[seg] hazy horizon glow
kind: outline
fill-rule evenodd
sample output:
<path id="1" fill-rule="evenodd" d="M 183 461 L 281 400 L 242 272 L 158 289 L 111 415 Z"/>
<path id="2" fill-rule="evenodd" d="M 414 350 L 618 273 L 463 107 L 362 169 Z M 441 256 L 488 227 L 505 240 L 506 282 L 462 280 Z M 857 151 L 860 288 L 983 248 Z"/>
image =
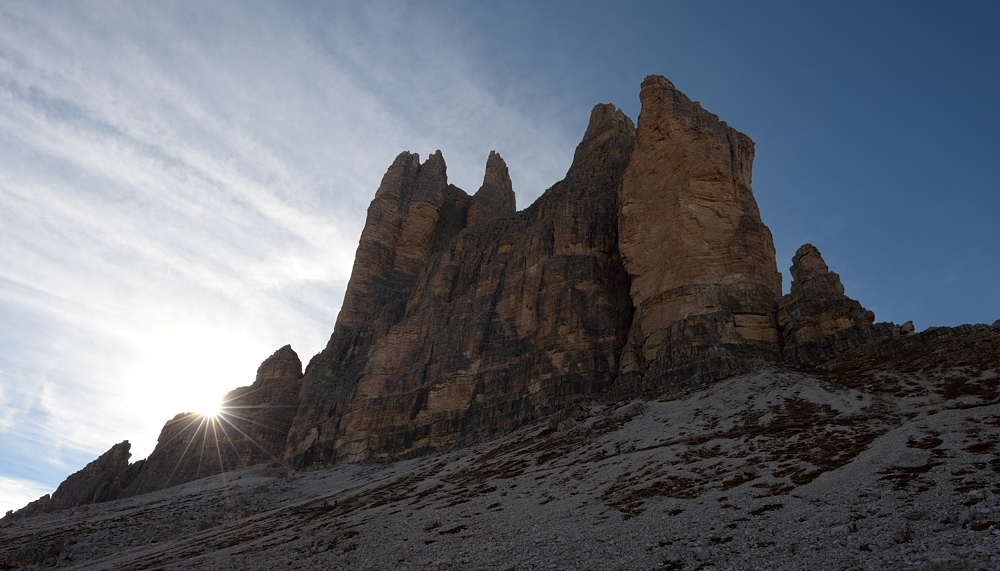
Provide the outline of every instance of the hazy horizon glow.
<path id="1" fill-rule="evenodd" d="M 471 193 L 481 184 L 486 157 L 495 149 L 509 165 L 519 210 L 564 176 L 594 104 L 611 101 L 637 120 L 639 83 L 646 74 L 661 74 L 757 143 L 754 189 L 764 221 L 771 227 L 787 290 L 790 257 L 801 243 L 814 242 L 854 296 L 883 320 L 914 320 L 918 328 L 1000 319 L 1000 189 L 991 167 L 1000 152 L 1000 114 L 994 100 L 1000 80 L 1000 7 L 971 4 L 913 4 L 907 11 L 847 3 L 839 7 L 746 7 L 732 1 L 705 5 L 510 3 L 482 7 L 471 3 L 281 3 L 221 1 L 203 4 L 137 2 L 9 3 L 0 5 L 0 375 L 0 512 L 24 506 L 121 440 L 132 442 L 133 460 L 148 456 L 164 423 L 179 412 L 209 409 L 230 390 L 253 382 L 257 366 L 277 348 L 290 343 L 304 363 L 326 345 L 342 300 L 368 204 L 387 167 L 399 152 L 444 153 L 451 182 Z"/>

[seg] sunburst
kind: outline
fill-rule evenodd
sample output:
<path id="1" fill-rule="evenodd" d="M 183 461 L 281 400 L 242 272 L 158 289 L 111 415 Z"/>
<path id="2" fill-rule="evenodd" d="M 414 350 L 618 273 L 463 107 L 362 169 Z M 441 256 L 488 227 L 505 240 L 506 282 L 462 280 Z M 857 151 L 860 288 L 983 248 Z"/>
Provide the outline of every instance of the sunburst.
<path id="1" fill-rule="evenodd" d="M 238 395 L 234 402 L 206 401 L 193 412 L 177 420 L 182 424 L 179 429 L 163 447 L 179 439 L 183 444 L 180 455 L 175 461 L 167 481 L 167 485 L 181 483 L 172 480 L 190 454 L 192 463 L 196 457 L 195 478 L 221 474 L 225 482 L 228 471 L 245 467 L 250 455 L 247 448 L 259 450 L 275 464 L 281 461 L 254 437 L 252 428 L 257 427 L 267 430 L 276 430 L 273 426 L 261 422 L 258 413 L 265 409 L 290 407 L 265 404 L 250 406 L 236 404 L 255 390 Z"/>

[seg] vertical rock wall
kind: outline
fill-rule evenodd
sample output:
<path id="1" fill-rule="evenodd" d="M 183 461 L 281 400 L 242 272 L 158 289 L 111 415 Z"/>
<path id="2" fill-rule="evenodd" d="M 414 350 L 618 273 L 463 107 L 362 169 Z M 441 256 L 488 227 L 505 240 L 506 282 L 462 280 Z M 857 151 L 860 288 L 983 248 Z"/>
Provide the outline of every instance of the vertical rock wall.
<path id="1" fill-rule="evenodd" d="M 516 213 L 515 196 L 506 164 L 496 151 L 491 151 L 487 161 L 483 183 L 479 190 L 473 195 L 467 218 L 467 226 L 471 226 L 483 220 L 500 217 L 510 216 Z"/>
<path id="2" fill-rule="evenodd" d="M 663 383 L 663 376 L 679 366 L 681 375 L 727 373 L 748 355 L 773 356 L 778 352 L 779 338 L 774 313 L 781 291 L 781 278 L 777 270 L 771 233 L 762 221 L 750 187 L 754 142 L 687 98 L 662 76 L 650 76 L 642 83 L 640 112 L 634 153 L 622 181 L 620 219 L 620 250 L 631 279 L 631 294 L 637 313 L 628 349 L 631 371 L 646 373 L 646 383 Z"/>
<path id="3" fill-rule="evenodd" d="M 335 444 L 335 457 L 353 460 L 407 456 L 507 431 L 564 407 L 578 399 L 604 393 L 617 375 L 619 354 L 631 317 L 628 280 L 617 251 L 617 198 L 619 183 L 631 152 L 634 128 L 630 120 L 612 105 L 599 105 L 593 110 L 590 123 L 565 179 L 548 190 L 535 204 L 521 213 L 474 224 L 458 235 L 446 249 L 430 260 L 411 294 L 403 317 L 374 348 L 349 398 Z M 491 154 L 483 187 L 474 199 L 486 192 L 500 157 Z M 512 214 L 513 200 L 504 200 L 499 212 Z M 505 166 L 500 181 L 494 188 L 510 185 Z"/>
<path id="4" fill-rule="evenodd" d="M 402 152 L 387 171 L 369 208 L 343 305 L 327 347 L 311 361 L 307 368 L 297 414 L 290 431 L 283 459 L 297 465 L 322 465 L 336 458 L 335 443 L 346 404 L 368 362 L 371 351 L 403 317 L 418 276 L 434 254 L 447 246 L 466 225 L 471 199 L 464 191 L 447 183 L 446 165 L 439 150 L 421 165 L 417 154 Z M 507 167 L 500 161 L 494 168 L 505 175 Z"/>
<path id="5" fill-rule="evenodd" d="M 415 454 L 507 430 L 555 410 L 568 400 L 605 391 L 617 374 L 617 358 L 631 315 L 626 275 L 617 253 L 617 187 L 631 151 L 634 128 L 630 120 L 611 105 L 600 105 L 594 109 L 588 129 L 565 180 L 555 185 L 529 209 L 516 214 L 509 175 L 501 156 L 491 152 L 481 189 L 472 197 L 447 183 L 440 154 L 417 166 L 415 156 L 404 152 L 389 169 L 371 206 L 342 312 L 329 345 L 308 367 L 298 416 L 290 434 L 284 458 L 295 466 L 321 466 L 342 458 L 354 460 Z"/>

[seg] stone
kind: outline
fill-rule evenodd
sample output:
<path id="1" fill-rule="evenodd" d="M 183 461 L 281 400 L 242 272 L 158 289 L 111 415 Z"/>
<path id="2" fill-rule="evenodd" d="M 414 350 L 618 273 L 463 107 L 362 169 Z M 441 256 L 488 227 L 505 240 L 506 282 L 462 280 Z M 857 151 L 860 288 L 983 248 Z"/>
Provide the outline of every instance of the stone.
<path id="1" fill-rule="evenodd" d="M 619 215 L 621 256 L 631 279 L 630 294 L 636 309 L 635 334 L 639 344 L 630 360 L 647 363 L 653 376 L 680 363 L 698 363 L 702 355 L 746 352 L 774 358 L 779 340 L 774 313 L 781 290 L 781 276 L 777 273 L 772 235 L 762 221 L 750 186 L 754 152 L 753 142 L 677 90 L 667 78 L 651 75 L 643 81 L 640 97 L 643 106 L 638 121 L 635 150 L 622 180 Z M 716 359 L 709 365 L 685 369 L 685 374 L 715 371 L 724 372 L 728 367 Z"/>
<path id="2" fill-rule="evenodd" d="M 314 357 L 307 366 L 297 413 L 291 427 L 282 460 L 297 466 L 329 463 L 335 456 L 333 444 L 339 432 L 344 409 L 369 359 L 369 353 L 404 316 L 419 274 L 431 257 L 465 227 L 471 198 L 465 192 L 448 183 L 444 158 L 438 150 L 422 165 L 417 154 L 406 152 L 400 154 L 386 172 L 368 210 L 367 220 L 360 239 L 353 270 L 333 333 L 325 349 Z"/>
<path id="3" fill-rule="evenodd" d="M 851 531 L 846 523 L 841 525 L 837 525 L 830 529 L 830 536 L 836 538 L 840 538 L 845 537 L 851 533 Z"/>
<path id="4" fill-rule="evenodd" d="M 911 538 L 911 533 L 907 530 L 895 531 L 891 536 L 892 541 L 898 544 L 908 542 Z"/>
<path id="5" fill-rule="evenodd" d="M 468 212 L 466 226 L 472 226 L 484 220 L 514 215 L 516 211 L 516 200 L 508 170 L 505 162 L 495 151 L 491 151 L 488 158 L 483 183 L 479 190 L 474 194 Z"/>
<path id="6" fill-rule="evenodd" d="M 6 568 L 11 569 L 31 567 L 56 561 L 63 550 L 63 546 L 61 541 L 52 544 L 30 545 L 22 546 L 14 550 L 5 560 Z"/>
<path id="7" fill-rule="evenodd" d="M 368 305 L 368 322 L 358 321 L 351 338 L 365 342 L 338 352 L 334 350 L 352 321 L 339 321 L 330 346 L 307 371 L 303 401 L 325 404 L 328 417 L 302 414 L 303 428 L 293 428 L 285 456 L 296 467 L 323 466 L 342 459 L 351 461 L 405 457 L 482 439 L 548 416 L 582 398 L 605 393 L 618 375 L 618 359 L 632 316 L 626 274 L 617 253 L 617 200 L 619 183 L 632 149 L 634 126 L 621 111 L 610 105 L 597 105 L 567 175 L 524 211 L 474 222 L 429 256 L 414 278 L 400 271 L 387 276 L 384 287 L 398 297 L 383 296 Z M 492 187 L 506 191 L 508 177 L 498 155 L 490 157 L 481 195 Z M 354 268 L 370 268 L 366 235 L 390 234 L 380 224 L 367 224 Z M 380 199 L 377 192 L 368 220 L 395 220 L 394 216 L 372 217 Z M 384 311 L 384 303 L 400 303 L 399 311 Z M 441 194 L 448 186 L 443 178 L 437 184 Z M 304 403 L 300 410 L 316 410 L 317 405 Z"/>
<path id="8" fill-rule="evenodd" d="M 934 571 L 961 571 L 972 568 L 967 562 L 960 558 L 952 556 L 944 557 L 931 559 L 929 562 L 931 567 Z"/>
<path id="9" fill-rule="evenodd" d="M 261 364 L 252 385 L 235 389 L 225 396 L 219 414 L 213 418 L 193 413 L 180 413 L 163 427 L 156 446 L 134 478 L 116 497 L 126 497 L 150 492 L 215 474 L 262 463 L 277 463 L 284 449 L 287 434 L 297 408 L 302 376 L 302 363 L 292 348 L 287 345 L 279 349 Z"/>
<path id="10" fill-rule="evenodd" d="M 890 323 L 874 323 L 875 315 L 855 300 L 847 296 L 838 274 L 831 272 L 818 250 L 812 244 L 805 244 L 796 251 L 791 268 L 792 280 L 789 294 L 782 297 L 778 305 L 777 320 L 782 339 L 781 361 L 791 365 L 816 364 L 855 350 L 874 347 L 878 340 L 897 338 L 914 339 L 912 322 L 901 326 Z"/>
<path id="11" fill-rule="evenodd" d="M 869 326 L 874 322 L 874 313 L 865 309 L 860 303 L 846 296 L 838 274 L 831 272 L 817 249 L 812 244 L 805 244 L 796 251 L 791 268 L 792 281 L 789 295 L 782 297 L 778 308 L 777 319 L 785 345 L 817 341 L 847 329 Z"/>
<path id="12" fill-rule="evenodd" d="M 574 433 L 586 427 L 589 412 L 610 405 L 615 423 L 642 413 L 616 404 L 638 397 L 681 400 L 690 386 L 768 367 L 807 365 L 815 369 L 901 368 L 916 355 L 938 352 L 971 362 L 994 363 L 1000 354 L 1000 324 L 914 330 L 913 324 L 874 323 L 874 314 L 849 297 L 816 248 L 806 243 L 792 259 L 790 294 L 782 296 L 771 234 L 762 221 L 751 187 L 754 143 L 682 94 L 665 78 L 651 75 L 643 82 L 638 127 L 613 104 L 596 105 L 564 179 L 553 185 L 532 205 L 518 213 L 508 167 L 495 150 L 487 157 L 482 185 L 473 196 L 448 182 L 446 162 L 439 150 L 422 162 L 416 153 L 401 152 L 388 168 L 371 202 L 344 301 L 328 343 L 305 367 L 290 346 L 282 347 L 261 364 L 253 384 L 228 393 L 223 414 L 215 420 L 184 412 L 167 423 L 150 458 L 131 464 L 119 458 L 28 506 L 31 510 L 136 495 L 241 467 L 261 465 L 260 476 L 286 478 L 289 469 L 319 469 L 340 462 L 374 462 L 406 458 L 477 443 L 547 419 L 546 435 Z M 639 451 L 636 443 L 595 442 L 594 454 L 601 457 Z M 994 398 L 995 389 L 986 377 L 955 389 Z M 901 457 L 894 467 L 929 467 L 929 452 L 916 450 L 917 460 Z M 745 459 L 735 484 L 757 478 L 756 460 Z M 695 412 L 681 410 L 671 422 L 698 424 Z M 842 522 L 849 533 L 858 529 L 849 519 Z M 951 407 L 964 404 L 949 396 Z"/>
<path id="13" fill-rule="evenodd" d="M 47 494 L 34 502 L 29 503 L 25 508 L 9 514 L 3 518 L 12 520 L 42 513 L 47 513 L 110 500 L 116 498 L 122 489 L 128 485 L 135 476 L 135 471 L 130 469 L 129 459 L 130 455 L 130 441 L 126 440 L 113 446 L 106 452 L 77 472 L 67 477 L 51 496 Z"/>
<path id="14" fill-rule="evenodd" d="M 921 383 L 932 391 L 954 377 L 955 367 L 981 363 L 991 370 L 1000 362 L 1000 333 L 975 325 L 886 338 L 876 347 L 907 346 L 905 361 L 860 356 L 830 373 L 776 366 L 716 384 L 679 392 L 675 400 L 633 398 L 617 402 L 602 399 L 552 415 L 581 421 L 575 428 L 551 432 L 543 422 L 481 444 L 395 463 L 374 462 L 277 480 L 283 469 L 264 465 L 170 490 L 12 522 L 0 532 L 0 561 L 37 561 L 23 546 L 43 547 L 65 539 L 59 568 L 326 568 L 343 557 L 342 568 L 429 568 L 448 561 L 460 569 L 501 568 L 516 561 L 519 568 L 640 569 L 696 567 L 702 563 L 731 568 L 841 569 L 928 568 L 930 559 L 951 556 L 970 559 L 976 569 L 997 568 L 997 554 L 995 472 L 988 456 L 965 450 L 972 444 L 998 438 L 994 403 L 928 416 L 927 396 L 896 395 L 896 387 Z M 792 479 L 778 470 L 803 466 L 809 478 Z M 282 376 L 280 363 L 269 361 L 261 376 Z M 983 501 L 965 507 L 969 491 L 984 489 Z M 757 467 L 758 482 L 742 477 L 748 464 Z M 909 529 L 909 539 L 895 544 L 892 533 Z M 884 374 L 891 382 L 870 387 L 865 383 Z M 995 387 L 994 375 L 986 373 L 983 388 Z M 598 455 L 604 446 L 614 457 Z"/>

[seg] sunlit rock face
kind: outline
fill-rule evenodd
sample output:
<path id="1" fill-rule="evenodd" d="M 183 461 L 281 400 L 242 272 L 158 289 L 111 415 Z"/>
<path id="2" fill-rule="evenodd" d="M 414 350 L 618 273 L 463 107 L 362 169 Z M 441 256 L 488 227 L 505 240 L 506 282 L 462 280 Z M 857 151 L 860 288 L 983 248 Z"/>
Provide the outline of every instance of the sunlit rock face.
<path id="1" fill-rule="evenodd" d="M 623 396 L 684 381 L 718 379 L 777 359 L 781 346 L 775 314 L 781 288 L 770 232 L 762 222 L 750 186 L 754 143 L 681 94 L 665 78 L 652 76 L 643 83 L 639 129 L 613 105 L 597 105 L 566 177 L 526 210 L 515 214 L 509 176 L 498 154 L 490 154 L 482 188 L 472 198 L 447 183 L 443 158 L 437 153 L 421 165 L 413 154 L 403 152 L 389 169 L 371 205 L 340 318 L 327 349 L 312 361 L 284 458 L 295 467 L 324 466 L 336 461 L 402 457 L 502 433 L 585 399 L 616 391 Z"/>
<path id="2" fill-rule="evenodd" d="M 773 358 L 780 346 L 774 311 L 782 290 L 770 231 L 763 223 L 750 187 L 754 142 L 688 98 L 662 76 L 648 76 L 643 83 L 640 97 L 642 104 L 634 151 L 621 186 L 619 249 L 631 279 L 631 296 L 637 311 L 630 340 L 630 371 L 645 372 L 645 384 L 656 386 L 681 376 L 724 376 L 742 368 L 749 357 Z"/>
<path id="3" fill-rule="evenodd" d="M 131 483 L 117 495 L 122 497 L 145 493 L 231 470 L 257 464 L 278 462 L 284 446 L 286 437 L 297 407 L 302 375 L 302 365 L 296 353 L 286 344 L 261 364 L 252 385 L 235 389 L 225 396 L 220 412 L 213 418 L 191 413 L 178 414 L 163 427 L 154 450 Z"/>

